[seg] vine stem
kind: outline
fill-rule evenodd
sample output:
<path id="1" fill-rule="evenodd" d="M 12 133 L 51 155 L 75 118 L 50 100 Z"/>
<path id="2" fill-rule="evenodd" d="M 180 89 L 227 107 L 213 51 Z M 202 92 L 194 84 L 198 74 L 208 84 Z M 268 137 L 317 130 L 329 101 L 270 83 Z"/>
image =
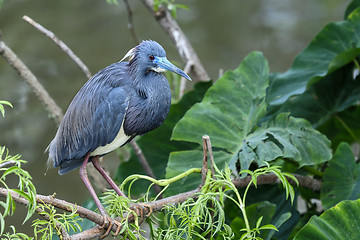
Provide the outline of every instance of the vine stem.
<path id="1" fill-rule="evenodd" d="M 343 121 L 341 117 L 336 114 L 335 117 L 340 123 L 344 128 L 350 135 L 354 140 L 356 142 L 359 144 L 360 144 L 360 143 L 359 139 L 351 129 L 345 122 L 346 121 Z"/>
<path id="2" fill-rule="evenodd" d="M 157 180 L 151 177 L 144 175 L 135 174 L 130 176 L 125 179 L 121 185 L 121 187 L 122 189 L 127 182 L 136 180 L 141 179 L 147 180 L 151 182 L 160 186 L 166 186 L 183 178 L 193 173 L 201 173 L 201 168 L 193 168 L 176 176 L 169 179 L 165 179 Z"/>

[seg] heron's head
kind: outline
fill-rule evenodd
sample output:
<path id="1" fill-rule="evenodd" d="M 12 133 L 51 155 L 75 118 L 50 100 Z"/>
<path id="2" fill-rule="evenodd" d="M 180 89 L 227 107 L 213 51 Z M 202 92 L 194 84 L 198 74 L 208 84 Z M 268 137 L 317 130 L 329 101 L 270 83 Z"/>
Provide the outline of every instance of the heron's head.
<path id="1" fill-rule="evenodd" d="M 190 77 L 180 69 L 171 63 L 166 57 L 166 53 L 162 46 L 156 42 L 151 40 L 145 40 L 147 41 L 142 41 L 139 45 L 129 51 L 124 57 L 121 61 L 127 58 L 129 59 L 129 66 L 133 70 L 137 72 L 141 72 L 148 73 L 149 71 L 153 71 L 159 73 L 165 72 L 167 70 L 171 71 L 191 81 Z"/>

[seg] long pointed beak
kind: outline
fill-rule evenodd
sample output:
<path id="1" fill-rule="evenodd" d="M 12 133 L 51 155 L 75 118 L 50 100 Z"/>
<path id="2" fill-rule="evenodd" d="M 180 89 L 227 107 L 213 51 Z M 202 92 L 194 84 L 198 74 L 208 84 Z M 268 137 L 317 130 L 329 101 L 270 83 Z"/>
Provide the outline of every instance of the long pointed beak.
<path id="1" fill-rule="evenodd" d="M 191 81 L 191 78 L 184 72 L 180 69 L 174 65 L 165 57 L 156 57 L 154 61 L 155 62 L 156 60 L 156 62 L 160 68 L 171 71 Z"/>

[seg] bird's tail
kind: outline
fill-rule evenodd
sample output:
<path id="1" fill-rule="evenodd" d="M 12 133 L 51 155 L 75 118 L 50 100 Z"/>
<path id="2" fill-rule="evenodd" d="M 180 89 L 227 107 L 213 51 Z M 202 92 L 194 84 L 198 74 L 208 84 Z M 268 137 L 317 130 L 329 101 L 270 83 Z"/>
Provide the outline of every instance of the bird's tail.
<path id="1" fill-rule="evenodd" d="M 60 167 L 58 171 L 59 174 L 62 175 L 63 175 L 74 169 L 75 169 L 81 166 L 85 158 L 80 158 L 82 159 L 77 159 L 65 160 L 60 163 Z"/>

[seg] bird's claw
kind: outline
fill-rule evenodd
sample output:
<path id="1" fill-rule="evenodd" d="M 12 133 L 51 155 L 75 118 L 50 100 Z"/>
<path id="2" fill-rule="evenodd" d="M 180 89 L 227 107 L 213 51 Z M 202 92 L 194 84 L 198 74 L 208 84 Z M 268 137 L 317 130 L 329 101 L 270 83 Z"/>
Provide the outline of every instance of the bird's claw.
<path id="1" fill-rule="evenodd" d="M 114 224 L 118 226 L 116 232 L 112 235 L 117 236 L 118 235 L 121 229 L 121 223 L 115 220 L 114 219 Z"/>
<path id="2" fill-rule="evenodd" d="M 100 236 L 100 239 L 103 239 L 108 236 L 114 224 L 115 226 L 116 224 L 117 228 L 114 234 L 112 235 L 116 236 L 118 235 L 121 229 L 121 223 L 113 219 L 108 216 L 105 215 L 103 216 L 104 220 L 102 225 L 97 228 L 101 229 L 104 229 L 109 222 L 109 225 L 106 232 L 104 234 Z"/>
<path id="3" fill-rule="evenodd" d="M 141 221 L 143 220 L 144 210 L 144 208 L 148 208 L 149 210 L 147 214 L 144 216 L 148 217 L 152 214 L 153 210 L 152 206 L 145 203 L 139 203 L 134 205 L 135 211 L 138 216 L 140 216 Z"/>

